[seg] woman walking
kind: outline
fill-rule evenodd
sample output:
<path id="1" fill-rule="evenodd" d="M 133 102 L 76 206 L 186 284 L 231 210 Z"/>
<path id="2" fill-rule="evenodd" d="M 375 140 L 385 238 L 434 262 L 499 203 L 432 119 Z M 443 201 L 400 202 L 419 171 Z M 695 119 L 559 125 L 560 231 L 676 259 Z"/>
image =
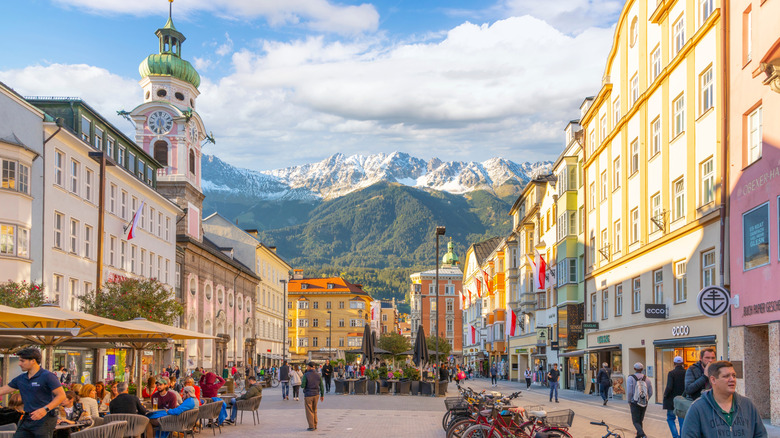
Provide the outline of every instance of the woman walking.
<path id="1" fill-rule="evenodd" d="M 293 396 L 295 401 L 299 400 L 299 391 L 301 386 L 302 378 L 302 374 L 300 370 L 298 365 L 294 365 L 292 370 L 290 374 L 290 383 L 293 388 Z"/>

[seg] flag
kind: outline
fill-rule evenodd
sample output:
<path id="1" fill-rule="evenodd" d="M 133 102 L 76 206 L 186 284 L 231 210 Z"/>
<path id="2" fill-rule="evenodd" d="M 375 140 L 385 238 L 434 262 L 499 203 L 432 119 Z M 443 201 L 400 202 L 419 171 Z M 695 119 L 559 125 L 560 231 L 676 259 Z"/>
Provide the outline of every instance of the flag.
<path id="1" fill-rule="evenodd" d="M 482 298 L 482 285 L 480 280 L 478 279 L 480 278 L 476 278 L 477 292 L 478 297 L 481 298 Z"/>
<path id="2" fill-rule="evenodd" d="M 516 332 L 517 322 L 517 316 L 513 309 L 509 308 L 507 314 L 507 332 L 509 336 L 515 336 Z"/>
<path id="3" fill-rule="evenodd" d="M 534 271 L 534 284 L 536 289 L 545 289 L 546 271 L 546 264 L 542 255 L 537 251 L 536 252 Z"/>
<path id="4" fill-rule="evenodd" d="M 462 293 L 462 290 L 460 293 L 462 301 L 462 309 L 465 309 L 466 307 L 466 303 L 465 294 Z"/>
<path id="5" fill-rule="evenodd" d="M 470 289 L 468 289 L 468 298 L 470 304 L 472 300 L 472 293 Z"/>
<path id="6" fill-rule="evenodd" d="M 492 295 L 495 293 L 494 292 L 491 287 L 489 277 L 486 271 L 485 270 L 481 270 L 486 289 L 488 294 Z"/>
<path id="7" fill-rule="evenodd" d="M 470 325 L 471 337 L 471 343 L 472 345 L 476 344 L 476 328 L 472 325 Z"/>
<path id="8" fill-rule="evenodd" d="M 140 206 L 134 215 L 129 225 L 129 229 L 126 240 L 132 240 L 135 236 L 135 230 L 138 225 L 144 205 L 144 200 L 141 200 Z M 128 227 L 125 227 L 126 232 Z"/>

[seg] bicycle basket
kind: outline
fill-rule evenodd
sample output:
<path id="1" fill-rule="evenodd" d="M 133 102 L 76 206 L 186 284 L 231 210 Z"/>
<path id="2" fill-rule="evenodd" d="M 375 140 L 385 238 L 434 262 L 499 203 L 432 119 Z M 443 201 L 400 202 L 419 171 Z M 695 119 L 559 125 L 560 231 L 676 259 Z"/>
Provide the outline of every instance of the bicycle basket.
<path id="1" fill-rule="evenodd" d="M 446 409 L 449 410 L 466 410 L 468 407 L 468 403 L 461 397 L 449 397 L 444 400 Z"/>
<path id="2" fill-rule="evenodd" d="M 574 415 L 574 411 L 570 409 L 547 413 L 545 420 L 545 424 L 550 427 L 567 428 L 571 427 L 573 421 Z"/>

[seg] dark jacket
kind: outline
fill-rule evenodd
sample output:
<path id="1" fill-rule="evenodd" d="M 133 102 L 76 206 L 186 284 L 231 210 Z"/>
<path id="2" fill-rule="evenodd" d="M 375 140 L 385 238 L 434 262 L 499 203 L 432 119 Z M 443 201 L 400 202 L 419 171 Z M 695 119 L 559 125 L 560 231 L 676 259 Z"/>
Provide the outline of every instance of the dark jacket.
<path id="1" fill-rule="evenodd" d="M 328 363 L 322 367 L 322 375 L 326 380 L 330 380 L 333 374 L 333 366 Z"/>
<path id="2" fill-rule="evenodd" d="M 439 371 L 439 380 L 441 381 L 445 381 L 449 380 L 449 372 L 447 368 L 445 367 L 441 367 Z"/>
<path id="3" fill-rule="evenodd" d="M 279 381 L 289 381 L 290 379 L 290 369 L 289 365 L 282 365 L 279 369 Z"/>
<path id="4" fill-rule="evenodd" d="M 766 429 L 758 412 L 751 400 L 738 394 L 734 394 L 736 405 L 732 424 L 730 428 L 721 413 L 721 409 L 715 400 L 712 391 L 705 391 L 699 399 L 692 404 L 685 417 L 681 434 L 681 438 L 722 437 L 763 438 L 768 436 Z"/>
<path id="5" fill-rule="evenodd" d="M 683 394 L 685 389 L 685 382 L 686 370 L 684 369 L 682 364 L 678 364 L 675 368 L 668 373 L 667 378 L 667 384 L 663 394 L 663 409 L 668 410 L 674 410 L 674 398 Z"/>
<path id="6" fill-rule="evenodd" d="M 219 388 L 225 383 L 225 379 L 216 375 L 212 371 L 200 377 L 199 386 L 201 387 L 202 397 L 205 398 L 210 398 L 217 397 Z"/>
<path id="7" fill-rule="evenodd" d="M 137 396 L 127 393 L 121 393 L 114 398 L 109 404 L 109 412 L 112 414 L 132 414 L 145 415 L 148 413 L 140 401 Z"/>
<path id="8" fill-rule="evenodd" d="M 709 379 L 704 373 L 704 367 L 700 360 L 686 370 L 685 379 L 685 392 L 690 398 L 694 400 L 700 397 L 703 390 L 709 389 Z"/>
<path id="9" fill-rule="evenodd" d="M 611 375 L 611 369 L 602 367 L 598 372 L 597 376 L 596 381 L 600 386 L 612 386 Z"/>
<path id="10" fill-rule="evenodd" d="M 258 396 L 262 396 L 262 388 L 260 384 L 256 384 L 250 386 L 245 393 L 238 397 L 237 396 L 237 400 L 243 400 Z"/>
<path id="11" fill-rule="evenodd" d="M 321 397 L 324 396 L 324 383 L 319 373 L 313 370 L 310 370 L 303 374 L 302 381 L 302 386 L 305 397 L 310 397 L 320 395 Z"/>

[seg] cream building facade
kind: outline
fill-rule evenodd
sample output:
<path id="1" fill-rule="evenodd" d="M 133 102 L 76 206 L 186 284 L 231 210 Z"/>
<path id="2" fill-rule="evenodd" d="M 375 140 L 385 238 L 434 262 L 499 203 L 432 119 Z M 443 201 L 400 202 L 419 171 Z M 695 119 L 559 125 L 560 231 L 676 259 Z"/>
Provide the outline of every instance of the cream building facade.
<path id="1" fill-rule="evenodd" d="M 697 359 L 698 350 L 706 346 L 716 346 L 719 358 L 726 358 L 726 320 L 722 317 L 714 320 L 702 315 L 697 308 L 696 293 L 704 286 L 716 284 L 722 272 L 719 267 L 723 249 L 721 245 L 722 119 L 722 19 L 714 1 L 638 1 L 627 1 L 618 22 L 601 89 L 580 120 L 586 135 L 583 169 L 585 205 L 586 257 L 584 294 L 586 321 L 599 323 L 599 329 L 587 331 L 586 392 L 601 362 L 609 362 L 615 371 L 615 380 L 622 382 L 620 374 L 629 375 L 635 362 L 643 363 L 656 388 L 663 388 L 674 356 L 682 355 L 688 366 Z M 623 384 L 614 386 L 616 396 L 622 395 Z M 656 402 L 663 392 L 657 391 Z"/>

